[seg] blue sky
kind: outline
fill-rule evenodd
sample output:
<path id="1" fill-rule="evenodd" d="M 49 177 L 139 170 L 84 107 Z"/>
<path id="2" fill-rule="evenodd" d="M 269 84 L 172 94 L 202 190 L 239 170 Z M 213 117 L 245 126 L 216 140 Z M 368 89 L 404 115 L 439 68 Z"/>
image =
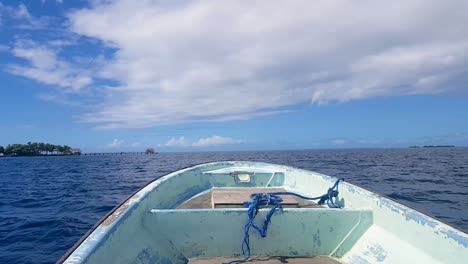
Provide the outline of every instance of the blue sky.
<path id="1" fill-rule="evenodd" d="M 466 11 L 468 7 L 467 1 L 398 1 L 390 3 L 365 0 L 359 7 L 345 2 L 317 1 L 301 1 L 273 5 L 268 1 L 112 1 L 50 1 L 0 1 L 0 145 L 38 141 L 79 147 L 86 151 L 142 151 L 147 147 L 153 147 L 160 151 L 192 151 L 380 147 L 405 147 L 411 145 L 442 144 L 468 146 L 468 39 Z"/>

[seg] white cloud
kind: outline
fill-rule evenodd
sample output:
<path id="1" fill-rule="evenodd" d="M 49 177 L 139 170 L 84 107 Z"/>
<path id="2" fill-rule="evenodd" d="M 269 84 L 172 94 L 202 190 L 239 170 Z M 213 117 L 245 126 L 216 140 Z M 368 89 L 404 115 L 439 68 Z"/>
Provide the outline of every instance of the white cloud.
<path id="1" fill-rule="evenodd" d="M 2 17 L 4 17 L 15 20 L 14 27 L 19 29 L 32 30 L 37 30 L 46 28 L 50 22 L 48 17 L 41 17 L 37 18 L 31 15 L 26 5 L 22 3 L 16 6 L 10 5 L 4 5 L 0 2 L 0 26 L 2 21 L 1 22 Z"/>
<path id="2" fill-rule="evenodd" d="M 347 143 L 347 140 L 343 139 L 335 139 L 331 140 L 331 143 L 335 145 L 342 145 Z"/>
<path id="3" fill-rule="evenodd" d="M 63 0 L 55 0 L 55 3 L 59 4 L 63 4 Z M 41 0 L 42 4 L 43 4 L 48 0 Z"/>
<path id="4" fill-rule="evenodd" d="M 28 20 L 32 18 L 31 14 L 29 12 L 28 8 L 22 3 L 21 3 L 17 6 L 3 5 L 0 1 L 0 17 L 3 15 L 8 16 L 12 18 L 19 19 L 24 19 Z"/>
<path id="5" fill-rule="evenodd" d="M 201 138 L 197 141 L 193 143 L 192 144 L 193 147 L 207 147 L 225 145 L 229 145 L 238 144 L 242 142 L 241 140 L 237 140 L 229 137 L 223 137 L 215 135 L 210 137 L 205 138 Z"/>
<path id="6" fill-rule="evenodd" d="M 130 147 L 140 147 L 142 144 L 139 142 L 134 142 L 130 144 Z"/>
<path id="7" fill-rule="evenodd" d="M 113 139 L 112 142 L 106 145 L 105 144 L 105 148 L 114 149 L 126 149 L 137 148 L 142 146 L 142 144 L 141 142 L 137 142 L 127 143 L 123 140 L 119 139 L 115 138 L 117 139 Z"/>
<path id="8" fill-rule="evenodd" d="M 173 137 L 168 141 L 164 144 L 164 146 L 171 147 L 177 147 L 188 146 L 189 144 L 185 138 L 186 137 L 182 136 L 178 138 Z"/>
<path id="9" fill-rule="evenodd" d="M 358 5 L 344 1 L 301 1 L 274 3 L 256 0 L 255 5 L 248 1 L 200 1 L 174 2 L 121 0 L 112 2 L 98 1 L 89 8 L 76 11 L 70 15 L 71 28 L 76 33 L 101 40 L 104 44 L 117 50 L 98 75 L 116 81 L 121 84 L 110 91 L 109 96 L 98 111 L 85 115 L 82 121 L 97 124 L 99 128 L 141 127 L 188 122 L 236 120 L 277 113 L 297 104 L 310 102 L 322 104 L 332 101 L 344 101 L 382 96 L 395 96 L 415 94 L 434 94 L 446 92 L 452 89 L 464 89 L 468 68 L 468 33 L 466 27 L 468 17 L 460 10 L 468 10 L 468 1 L 424 1 L 418 0 L 390 2 L 366 1 Z"/>
<path id="10" fill-rule="evenodd" d="M 80 121 L 90 123 L 101 129 L 126 128 L 139 128 L 189 122 L 214 122 L 246 119 L 289 112 L 294 106 L 306 103 L 325 104 L 329 102 L 341 102 L 375 97 L 446 93 L 467 88 L 468 76 L 468 18 L 464 11 L 468 9 L 468 2 L 463 0 L 403 0 L 388 2 L 365 0 L 358 5 L 352 2 L 319 0 L 271 3 L 265 0 L 251 1 L 137 1 L 127 0 L 105 1 L 92 1 L 89 7 L 78 9 L 68 14 L 70 31 L 65 39 L 56 38 L 32 45 L 16 45 L 12 50 L 15 55 L 26 60 L 27 64 L 8 65 L 7 71 L 47 84 L 61 87 L 68 91 L 78 92 L 86 87 L 97 86 L 96 80 L 102 78 L 111 81 L 113 87 L 104 87 L 105 99 L 80 118 Z M 79 36 L 93 39 L 109 48 L 113 56 L 87 68 L 74 59 L 60 55 L 71 45 L 82 45 L 69 39 Z M 13 7 L 0 5 L 0 13 L 7 13 L 14 19 L 21 17 L 26 21 L 22 28 L 40 28 L 49 23 L 47 19 L 35 19 L 23 4 Z"/>
<path id="11" fill-rule="evenodd" d="M 41 100 L 49 102 L 53 102 L 57 104 L 68 106 L 80 106 L 80 103 L 76 102 L 78 101 L 73 101 L 68 99 L 64 96 L 60 94 L 39 94 L 37 97 Z"/>
<path id="12" fill-rule="evenodd" d="M 109 148 L 118 148 L 122 146 L 125 142 L 124 140 L 114 139 L 113 140 L 113 141 L 106 146 Z"/>
<path id="13" fill-rule="evenodd" d="M 158 144 L 158 147 L 209 147 L 225 145 L 230 145 L 239 144 L 243 142 L 242 140 L 239 140 L 228 137 L 224 137 L 216 135 L 204 138 L 199 138 L 198 140 L 192 141 L 187 140 L 184 136 L 177 137 L 173 137 L 164 144 Z"/>
<path id="14" fill-rule="evenodd" d="M 48 41 L 48 45 L 52 46 L 53 47 L 60 47 L 69 46 L 77 43 L 75 42 L 70 40 L 60 39 L 54 39 L 56 40 L 52 40 Z"/>
<path id="15" fill-rule="evenodd" d="M 359 139 L 355 140 L 355 143 L 366 145 L 376 145 L 381 143 L 384 141 L 377 139 Z"/>
<path id="16" fill-rule="evenodd" d="M 24 4 L 20 4 L 17 9 L 15 14 L 17 18 L 27 19 L 31 19 L 32 17 L 29 12 L 27 8 Z"/>
<path id="17" fill-rule="evenodd" d="M 19 41 L 12 50 L 12 54 L 17 57 L 23 59 L 29 63 L 27 65 L 13 64 L 7 65 L 6 70 L 12 74 L 26 77 L 48 85 L 53 85 L 64 88 L 69 92 L 77 92 L 91 84 L 93 80 L 91 71 L 83 69 L 79 64 L 72 64 L 63 59 L 59 59 L 57 55 L 57 51 L 45 46 L 42 46 L 30 41 Z"/>

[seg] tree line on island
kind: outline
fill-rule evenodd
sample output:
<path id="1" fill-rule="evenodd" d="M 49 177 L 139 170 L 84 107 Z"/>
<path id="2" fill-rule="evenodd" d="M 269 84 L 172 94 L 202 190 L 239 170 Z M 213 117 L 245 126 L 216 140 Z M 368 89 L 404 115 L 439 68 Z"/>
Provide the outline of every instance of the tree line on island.
<path id="1" fill-rule="evenodd" d="M 80 149 L 72 148 L 66 145 L 56 145 L 47 143 L 29 142 L 26 144 L 10 144 L 5 147 L 0 146 L 0 156 L 39 156 L 62 155 L 77 155 L 81 154 Z"/>

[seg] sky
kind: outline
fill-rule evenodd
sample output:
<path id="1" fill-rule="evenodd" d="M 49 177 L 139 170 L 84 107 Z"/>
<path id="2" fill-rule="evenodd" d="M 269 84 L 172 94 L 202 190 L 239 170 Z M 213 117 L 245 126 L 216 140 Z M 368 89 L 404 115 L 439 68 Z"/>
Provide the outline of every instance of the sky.
<path id="1" fill-rule="evenodd" d="M 31 142 L 45 142 L 79 147 L 85 152 L 144 151 L 148 146 L 160 151 L 198 151 L 405 147 L 413 145 L 468 145 L 468 0 L 328 1 L 266 1 L 92 0 L 88 1 L 30 0 L 18 1 L 0 0 L 0 145 Z"/>

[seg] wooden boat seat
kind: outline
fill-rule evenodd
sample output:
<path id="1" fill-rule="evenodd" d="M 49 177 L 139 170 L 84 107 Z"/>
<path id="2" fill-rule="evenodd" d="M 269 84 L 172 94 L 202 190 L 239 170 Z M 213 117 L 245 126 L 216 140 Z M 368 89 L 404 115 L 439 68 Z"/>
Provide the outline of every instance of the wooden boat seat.
<path id="1" fill-rule="evenodd" d="M 291 264 L 339 264 L 340 262 L 333 258 L 320 256 L 316 257 L 293 257 L 276 256 L 272 257 L 253 257 L 244 263 L 251 263 L 274 264 L 282 264 L 286 263 Z M 226 263 L 234 260 L 238 260 L 239 258 L 198 258 L 189 260 L 188 264 L 213 264 Z"/>
<path id="2" fill-rule="evenodd" d="M 191 209 L 214 208 L 243 208 L 246 201 L 250 201 L 250 195 L 253 193 L 280 192 L 284 192 L 286 190 L 282 188 L 214 188 L 209 191 L 195 196 L 188 200 L 178 207 L 178 209 Z M 282 196 L 283 200 L 282 205 L 286 208 L 324 208 L 324 206 L 316 204 L 316 203 L 296 197 L 295 196 Z"/>

